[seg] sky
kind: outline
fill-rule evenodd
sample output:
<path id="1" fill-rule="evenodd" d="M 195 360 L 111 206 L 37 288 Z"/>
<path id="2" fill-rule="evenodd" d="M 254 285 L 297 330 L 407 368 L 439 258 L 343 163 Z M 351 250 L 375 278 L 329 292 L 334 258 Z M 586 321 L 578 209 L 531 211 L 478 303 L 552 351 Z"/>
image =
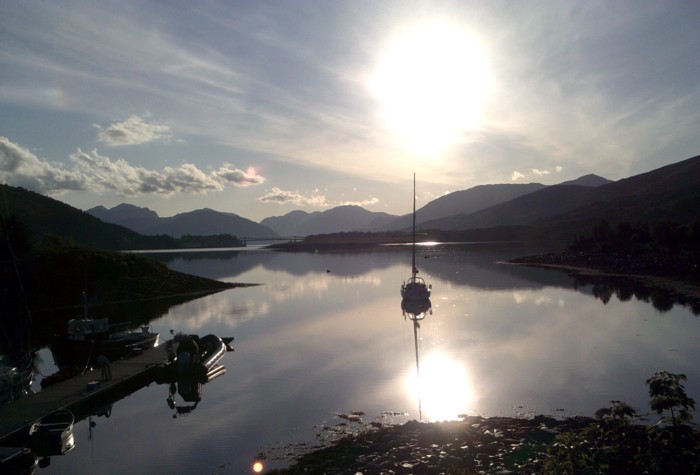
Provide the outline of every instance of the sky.
<path id="1" fill-rule="evenodd" d="M 417 207 L 448 193 L 490 183 L 557 183 L 593 173 L 615 181 L 700 155 L 700 2 L 628 0 L 604 1 L 379 1 L 349 0 L 223 1 L 71 1 L 2 0 L 0 8 L 0 182 L 33 190 L 81 209 L 127 203 L 150 208 L 163 217 L 202 208 L 234 213 L 257 222 L 295 210 L 320 211 L 343 205 L 358 205 L 372 211 L 401 215 L 412 211 L 412 175 L 417 174 Z"/>

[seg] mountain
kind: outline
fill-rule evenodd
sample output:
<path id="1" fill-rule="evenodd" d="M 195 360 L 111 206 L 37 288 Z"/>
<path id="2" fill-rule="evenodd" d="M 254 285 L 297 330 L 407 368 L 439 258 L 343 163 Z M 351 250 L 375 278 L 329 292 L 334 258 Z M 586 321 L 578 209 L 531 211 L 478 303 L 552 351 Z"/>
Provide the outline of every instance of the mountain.
<path id="1" fill-rule="evenodd" d="M 460 215 L 423 223 L 422 227 L 427 229 L 458 230 L 527 224 L 562 229 L 566 227 L 579 229 L 605 219 L 613 223 L 623 221 L 651 222 L 669 220 L 687 224 L 700 217 L 700 155 L 680 162 L 625 179 L 593 187 L 565 184 L 552 186 L 468 215 Z"/>
<path id="2" fill-rule="evenodd" d="M 584 204 L 549 221 L 555 224 L 560 221 L 569 223 L 598 221 L 605 219 L 611 222 L 628 221 L 652 222 L 668 220 L 684 224 L 689 224 L 700 218 L 700 155 L 670 165 L 608 184 L 597 188 Z"/>
<path id="3" fill-rule="evenodd" d="M 260 222 L 283 236 L 301 236 L 339 232 L 364 231 L 380 226 L 387 222 L 395 220 L 397 217 L 386 213 L 369 211 L 359 206 L 348 205 L 336 207 L 322 212 L 307 213 L 303 211 L 293 211 L 283 216 L 266 218 Z"/>
<path id="4" fill-rule="evenodd" d="M 301 210 L 294 210 L 282 216 L 276 216 L 265 218 L 259 223 L 268 227 L 281 236 L 302 236 L 307 234 L 305 230 L 306 224 L 313 216 L 322 213 L 320 212 L 309 213 Z"/>
<path id="5" fill-rule="evenodd" d="M 529 184 L 503 184 L 481 185 L 465 190 L 457 191 L 433 200 L 416 211 L 416 220 L 417 224 L 458 215 L 467 215 L 475 212 L 545 188 L 545 184 L 531 183 Z M 412 227 L 412 214 L 407 214 L 377 230 L 385 231 L 406 229 Z"/>
<path id="6" fill-rule="evenodd" d="M 86 212 L 106 222 L 121 225 L 140 233 L 144 233 L 144 231 L 150 228 L 159 218 L 156 212 L 149 209 L 135 206 L 130 204 L 123 203 L 110 209 L 101 206 L 93 207 Z"/>
<path id="7" fill-rule="evenodd" d="M 232 213 L 219 212 L 208 208 L 178 214 L 174 216 L 161 218 L 152 210 L 128 204 L 121 204 L 109 210 L 101 206 L 89 209 L 88 213 L 110 223 L 119 224 L 145 235 L 169 235 L 175 237 L 180 237 L 187 234 L 192 235 L 207 235 L 228 234 L 240 237 L 278 237 L 276 233 L 269 228 Z"/>
<path id="8" fill-rule="evenodd" d="M 612 181 L 594 174 L 590 174 L 577 178 L 577 179 L 559 183 L 559 185 L 578 185 L 582 186 L 597 187 L 614 182 Z"/>
<path id="9" fill-rule="evenodd" d="M 91 215 L 59 201 L 22 188 L 0 184 L 0 189 L 2 193 L 2 205 L 3 219 L 12 216 L 17 217 L 21 223 L 27 226 L 32 239 L 37 240 L 45 236 L 54 236 L 86 246 L 110 249 L 124 249 L 135 248 L 142 236 L 130 229 L 114 224 L 106 223 Z"/>
<path id="10" fill-rule="evenodd" d="M 553 185 L 503 203 L 469 214 L 456 215 L 441 219 L 433 220 L 422 223 L 421 227 L 427 229 L 456 230 L 530 224 L 537 220 L 558 215 L 571 210 L 586 203 L 590 196 L 596 193 L 596 187 L 591 187 L 572 185 Z"/>

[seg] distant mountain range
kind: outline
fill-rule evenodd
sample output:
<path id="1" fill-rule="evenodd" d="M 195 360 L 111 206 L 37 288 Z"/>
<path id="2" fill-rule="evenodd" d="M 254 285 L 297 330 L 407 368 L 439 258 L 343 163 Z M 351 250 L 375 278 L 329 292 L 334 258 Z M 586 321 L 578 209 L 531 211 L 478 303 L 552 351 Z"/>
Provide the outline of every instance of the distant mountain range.
<path id="1" fill-rule="evenodd" d="M 338 232 L 361 231 L 376 230 L 396 220 L 397 216 L 379 212 L 371 212 L 359 206 L 340 206 L 321 212 L 307 213 L 303 211 L 293 211 L 283 216 L 266 218 L 261 221 L 262 224 L 274 230 L 282 236 L 302 236 L 318 234 L 326 234 Z"/>
<path id="2" fill-rule="evenodd" d="M 268 227 L 232 213 L 221 212 L 206 208 L 178 214 L 171 217 L 159 217 L 155 211 L 124 203 L 110 209 L 100 206 L 89 209 L 87 213 L 109 223 L 118 224 L 145 235 L 167 235 L 178 238 L 184 235 L 206 235 L 229 234 L 240 238 L 247 237 L 280 237 L 277 233 Z"/>
<path id="3" fill-rule="evenodd" d="M 418 229 L 428 230 L 456 231 L 526 227 L 530 230 L 529 237 L 566 237 L 588 231 L 592 225 L 606 218 L 611 224 L 622 221 L 652 222 L 670 220 L 683 224 L 689 224 L 700 218 L 700 155 L 659 169 L 614 182 L 595 175 L 587 175 L 575 180 L 549 186 L 536 183 L 483 185 L 451 193 L 428 203 L 417 211 Z M 166 235 L 171 236 L 228 234 L 240 237 L 281 237 L 356 231 L 408 231 L 411 225 L 411 215 L 398 216 L 369 211 L 357 206 L 341 206 L 321 212 L 293 211 L 283 216 L 269 217 L 258 223 L 231 213 L 202 209 L 163 218 L 150 209 L 124 204 L 109 209 L 99 206 L 83 212 L 58 201 L 23 189 L 0 184 L 3 188 L 4 211 L 8 211 L 30 227 L 35 235 L 52 235 L 70 239 L 79 244 L 118 249 L 134 248 L 134 243 L 146 235 Z"/>

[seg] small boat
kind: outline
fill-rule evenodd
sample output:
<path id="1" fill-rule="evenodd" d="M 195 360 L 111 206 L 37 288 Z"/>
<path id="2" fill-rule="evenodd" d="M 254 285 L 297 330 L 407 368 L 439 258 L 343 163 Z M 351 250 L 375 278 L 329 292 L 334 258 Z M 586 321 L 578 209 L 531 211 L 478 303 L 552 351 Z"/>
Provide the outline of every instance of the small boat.
<path id="1" fill-rule="evenodd" d="M 159 334 L 152 332 L 149 325 L 142 325 L 139 331 L 116 331 L 107 318 L 92 319 L 87 316 L 87 304 L 84 304 L 85 309 L 83 317 L 69 320 L 64 333 L 55 335 L 51 347 L 58 366 L 68 366 L 73 365 L 84 366 L 95 362 L 98 356 L 103 355 L 110 361 L 118 360 L 132 353 L 136 353 L 148 348 L 154 347 L 158 342 Z"/>
<path id="2" fill-rule="evenodd" d="M 7 475 L 29 475 L 34 473 L 38 464 L 38 457 L 29 448 L 5 447 L 0 447 L 0 473 Z"/>
<path id="3" fill-rule="evenodd" d="M 53 412 L 32 425 L 29 432 L 29 445 L 34 452 L 40 456 L 44 457 L 54 455 L 62 455 L 76 447 L 73 434 L 73 425 L 75 421 L 73 413 L 66 409 Z"/>
<path id="4" fill-rule="evenodd" d="M 401 295 L 402 299 L 412 301 L 426 300 L 430 298 L 432 286 L 426 284 L 423 278 L 417 276 L 418 272 L 416 264 L 416 220 L 415 197 L 415 175 L 414 173 L 413 202 L 413 214 L 412 237 L 412 275 L 408 280 L 402 283 L 401 290 Z"/>
<path id="5" fill-rule="evenodd" d="M 195 406 L 177 408 L 179 414 L 193 410 L 202 397 L 202 385 L 207 383 L 224 374 L 227 370 L 219 362 L 227 351 L 235 351 L 231 345 L 232 337 L 221 338 L 212 334 L 202 337 L 179 333 L 165 345 L 170 355 L 170 363 L 163 368 L 160 376 L 155 379 L 157 383 L 171 382 L 171 388 L 168 403 L 171 407 L 175 408 L 174 396 L 176 392 L 187 402 L 194 402 Z"/>
<path id="6" fill-rule="evenodd" d="M 221 338 L 212 334 L 201 337 L 195 335 L 177 334 L 174 339 L 178 344 L 171 370 L 175 372 L 177 378 L 189 378 L 201 384 L 205 384 L 225 372 L 225 368 L 218 363 L 227 351 L 234 351 L 230 345 L 232 338 Z"/>

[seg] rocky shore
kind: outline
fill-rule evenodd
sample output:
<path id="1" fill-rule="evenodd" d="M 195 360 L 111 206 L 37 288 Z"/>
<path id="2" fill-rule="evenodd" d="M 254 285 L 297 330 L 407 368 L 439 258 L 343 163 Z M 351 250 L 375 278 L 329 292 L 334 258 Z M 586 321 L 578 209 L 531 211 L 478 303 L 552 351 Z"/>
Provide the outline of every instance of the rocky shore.
<path id="1" fill-rule="evenodd" d="M 347 474 L 351 475 L 408 474 L 541 473 L 547 450 L 554 442 L 556 435 L 563 432 L 581 429 L 590 423 L 592 419 L 581 417 L 559 420 L 541 415 L 531 419 L 469 416 L 457 421 L 430 423 L 411 421 L 404 424 L 368 428 L 358 434 L 346 436 L 328 447 L 315 450 L 299 457 L 289 469 L 273 470 L 269 474 Z"/>

